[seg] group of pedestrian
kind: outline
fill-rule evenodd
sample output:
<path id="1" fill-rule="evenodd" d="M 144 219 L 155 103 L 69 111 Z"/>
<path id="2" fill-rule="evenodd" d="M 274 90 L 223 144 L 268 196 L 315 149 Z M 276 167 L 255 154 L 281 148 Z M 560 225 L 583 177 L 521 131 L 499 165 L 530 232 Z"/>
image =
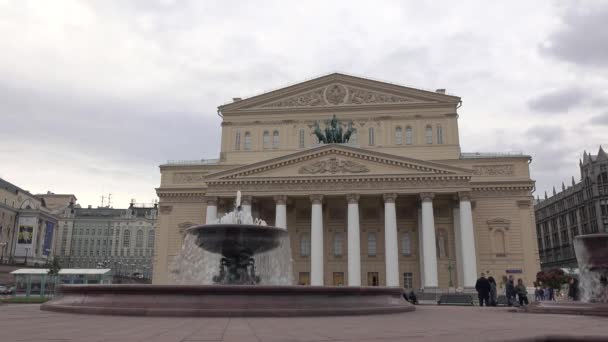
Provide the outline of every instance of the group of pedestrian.
<path id="1" fill-rule="evenodd" d="M 491 276 L 486 278 L 484 273 L 481 273 L 481 277 L 477 281 L 475 287 L 478 293 L 479 303 L 480 306 L 492 306 L 497 306 L 497 285 L 495 279 Z M 504 276 L 505 282 L 505 295 L 507 299 L 507 306 L 513 306 L 518 299 L 520 306 L 529 305 L 528 296 L 527 289 L 521 278 L 517 280 L 517 285 L 514 284 L 514 280 L 512 274 L 508 278 Z"/>

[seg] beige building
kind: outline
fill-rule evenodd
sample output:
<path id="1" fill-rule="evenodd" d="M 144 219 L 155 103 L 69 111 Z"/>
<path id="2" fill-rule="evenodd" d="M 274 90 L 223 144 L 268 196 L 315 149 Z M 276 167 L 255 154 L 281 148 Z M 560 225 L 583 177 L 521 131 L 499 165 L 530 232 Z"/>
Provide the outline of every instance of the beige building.
<path id="1" fill-rule="evenodd" d="M 194 224 L 211 222 L 232 208 L 236 190 L 243 191 L 245 209 L 274 225 L 285 227 L 290 236 L 295 278 L 298 284 L 327 285 L 374 285 L 429 289 L 455 287 L 472 287 L 481 271 L 496 276 L 511 273 L 531 284 L 539 267 L 531 192 L 535 186 L 529 175 L 530 156 L 518 154 L 461 153 L 458 126 L 460 98 L 446 94 L 442 88 L 432 92 L 336 73 L 245 99 L 235 98 L 233 102 L 217 108 L 223 120 L 220 158 L 216 160 L 170 162 L 161 166 L 161 183 L 157 191 L 160 201 L 153 283 L 164 284 L 169 282 L 168 266 L 179 252 L 185 229 Z M 322 129 L 333 114 L 340 120 L 344 131 L 352 121 L 353 132 L 347 144 L 320 144 L 314 133 L 316 120 Z"/>

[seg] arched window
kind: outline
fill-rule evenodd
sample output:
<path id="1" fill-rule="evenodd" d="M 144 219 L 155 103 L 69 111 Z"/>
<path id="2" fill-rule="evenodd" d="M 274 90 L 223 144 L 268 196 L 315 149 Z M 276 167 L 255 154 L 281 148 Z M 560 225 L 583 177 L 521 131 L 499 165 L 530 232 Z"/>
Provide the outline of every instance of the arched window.
<path id="1" fill-rule="evenodd" d="M 442 127 L 443 126 L 439 125 L 437 127 L 437 144 L 443 144 L 443 132 Z"/>
<path id="2" fill-rule="evenodd" d="M 407 128 L 406 126 L 405 139 L 407 145 L 411 145 L 412 143 L 412 128 L 408 126 Z"/>
<path id="3" fill-rule="evenodd" d="M 355 145 L 357 145 L 358 139 L 357 129 L 353 129 L 351 135 L 349 139 L 349 143 Z"/>
<path id="4" fill-rule="evenodd" d="M 279 138 L 279 133 L 278 131 L 274 131 L 273 134 L 273 148 L 279 148 L 280 141 Z"/>
<path id="5" fill-rule="evenodd" d="M 403 135 L 402 128 L 400 127 L 396 127 L 395 132 L 395 144 L 400 145 L 404 144 L 403 143 Z"/>
<path id="6" fill-rule="evenodd" d="M 123 247 L 129 247 L 130 245 L 130 232 L 129 230 L 125 230 L 123 234 Z"/>
<path id="7" fill-rule="evenodd" d="M 374 146 L 375 144 L 375 134 L 373 126 L 368 129 L 368 137 L 369 141 L 368 142 L 369 146 Z"/>
<path id="8" fill-rule="evenodd" d="M 235 141 L 235 150 L 240 150 L 241 140 L 241 135 L 239 131 L 236 132 Z"/>
<path id="9" fill-rule="evenodd" d="M 143 230 L 138 230 L 136 234 L 136 247 L 143 247 Z"/>
<path id="10" fill-rule="evenodd" d="M 368 256 L 376 256 L 376 234 L 372 232 L 373 233 L 368 233 L 368 240 L 367 244 Z"/>
<path id="11" fill-rule="evenodd" d="M 342 256 L 343 234 L 342 236 L 342 233 L 335 233 L 334 235 L 333 248 L 333 252 L 334 256 Z"/>
<path id="12" fill-rule="evenodd" d="M 266 149 L 270 148 L 270 136 L 268 131 L 264 131 L 263 134 L 263 148 Z"/>
<path id="13" fill-rule="evenodd" d="M 305 257 L 310 256 L 310 235 L 307 233 L 301 235 L 300 242 L 300 256 Z"/>
<path id="14" fill-rule="evenodd" d="M 250 132 L 245 132 L 244 139 L 244 150 L 251 150 L 251 136 Z"/>
<path id="15" fill-rule="evenodd" d="M 405 256 L 410 256 L 411 254 L 411 237 L 409 232 L 405 232 L 402 236 L 402 254 Z"/>
<path id="16" fill-rule="evenodd" d="M 299 131 L 299 137 L 298 135 L 299 141 L 299 148 L 304 148 L 305 146 L 305 130 L 302 128 L 300 128 Z"/>
<path id="17" fill-rule="evenodd" d="M 433 142 L 433 130 L 431 126 L 427 126 L 426 129 L 426 143 L 428 144 L 432 144 Z"/>
<path id="18" fill-rule="evenodd" d="M 148 237 L 147 246 L 149 248 L 154 248 L 155 235 L 155 231 L 154 230 L 150 230 L 148 233 Z"/>

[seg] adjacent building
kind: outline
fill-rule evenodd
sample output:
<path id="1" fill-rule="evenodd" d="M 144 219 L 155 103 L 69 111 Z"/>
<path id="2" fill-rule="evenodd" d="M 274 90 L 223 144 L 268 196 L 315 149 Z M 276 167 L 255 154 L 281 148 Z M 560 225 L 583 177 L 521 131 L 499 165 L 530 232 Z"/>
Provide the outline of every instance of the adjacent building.
<path id="1" fill-rule="evenodd" d="M 5 180 L 0 178 L 0 263 L 8 262 L 25 264 L 29 266 L 41 266 L 45 264 L 53 252 L 53 244 L 57 222 L 57 217 L 41 198 Z"/>
<path id="2" fill-rule="evenodd" d="M 536 219 L 536 234 L 542 269 L 548 269 L 556 267 L 563 268 L 577 268 L 577 263 L 574 251 L 573 238 L 579 235 L 608 232 L 608 156 L 601 146 L 596 156 L 584 152 L 583 157 L 579 162 L 581 178 L 579 182 L 575 182 L 572 176 L 572 184 L 567 187 L 562 182 L 562 189 L 557 193 L 554 187 L 552 197 L 548 197 L 545 192 L 545 199 L 537 199 L 535 207 Z"/>
<path id="3" fill-rule="evenodd" d="M 55 246 L 55 255 L 60 261 L 63 267 L 74 268 L 111 268 L 115 276 L 130 277 L 137 277 L 145 279 L 151 279 L 152 271 L 152 257 L 154 253 L 154 249 L 157 208 L 156 204 L 149 205 L 132 203 L 128 209 L 116 209 L 108 207 L 89 208 L 81 208 L 72 202 L 60 217 L 58 228 L 58 236 Z"/>
<path id="4" fill-rule="evenodd" d="M 336 73 L 245 99 L 234 98 L 233 102 L 217 108 L 222 120 L 221 149 L 218 160 L 174 161 L 160 166 L 161 180 L 157 193 L 160 199 L 153 282 L 157 284 L 171 283 L 170 266 L 180 251 L 186 229 L 193 225 L 212 222 L 233 208 L 235 193 L 241 189 L 243 208 L 272 224 L 288 230 L 291 242 L 294 277 L 299 284 L 324 285 L 377 285 L 434 290 L 455 287 L 472 288 L 481 271 L 498 277 L 510 272 L 531 285 L 539 268 L 532 192 L 534 183 L 529 174 L 530 157 L 519 153 L 462 153 L 459 141 L 460 97 L 446 94 L 444 89 L 429 91 Z M 322 143 L 315 132 L 327 132 L 331 128 L 351 134 L 347 143 Z M 328 121 L 335 115 L 338 121 Z"/>

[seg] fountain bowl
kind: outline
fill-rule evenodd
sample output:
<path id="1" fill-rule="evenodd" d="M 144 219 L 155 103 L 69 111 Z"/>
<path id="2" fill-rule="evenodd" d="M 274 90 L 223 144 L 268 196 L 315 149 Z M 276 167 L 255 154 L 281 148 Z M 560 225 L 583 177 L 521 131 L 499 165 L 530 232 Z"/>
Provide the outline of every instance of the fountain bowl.
<path id="1" fill-rule="evenodd" d="M 288 232 L 284 229 L 276 227 L 244 224 L 207 224 L 192 227 L 187 229 L 187 233 L 197 236 L 196 244 L 200 247 L 210 252 L 220 254 L 226 256 L 238 255 L 244 253 L 250 255 L 258 254 L 278 247 L 281 241 L 281 238 L 287 236 Z"/>
<path id="2" fill-rule="evenodd" d="M 288 286 L 241 285 L 237 286 L 227 285 L 110 285 L 59 285 L 59 294 L 52 300 L 41 305 L 41 310 L 70 313 L 106 315 L 141 316 L 210 317 L 282 317 L 305 316 L 336 316 L 386 314 L 414 311 L 415 307 L 403 299 L 403 290 L 399 288 L 375 287 Z"/>

